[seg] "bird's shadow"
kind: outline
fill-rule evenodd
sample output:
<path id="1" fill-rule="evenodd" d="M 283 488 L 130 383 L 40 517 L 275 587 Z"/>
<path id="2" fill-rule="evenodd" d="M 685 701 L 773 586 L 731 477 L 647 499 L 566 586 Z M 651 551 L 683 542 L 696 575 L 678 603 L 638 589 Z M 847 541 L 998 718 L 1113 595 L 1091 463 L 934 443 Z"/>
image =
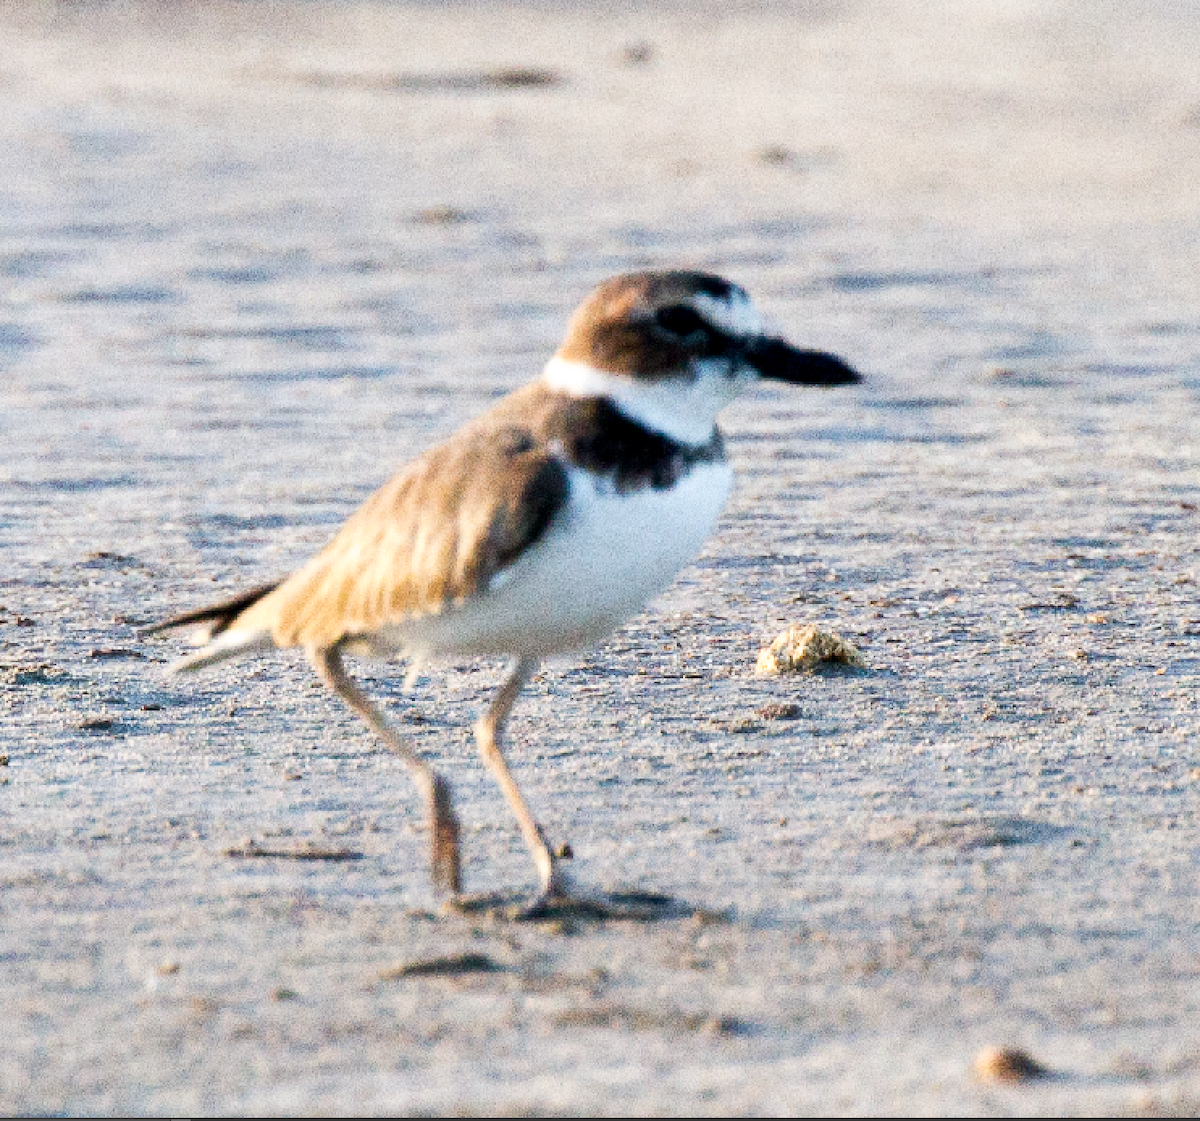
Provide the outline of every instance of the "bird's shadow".
<path id="1" fill-rule="evenodd" d="M 686 919 L 709 923 L 731 921 L 731 912 L 706 909 L 665 894 L 640 890 L 614 890 L 606 892 L 581 892 L 534 899 L 501 892 L 462 896 L 448 902 L 442 907 L 443 913 L 465 915 L 506 921 L 554 924 L 586 922 L 630 921 L 642 923 Z"/>

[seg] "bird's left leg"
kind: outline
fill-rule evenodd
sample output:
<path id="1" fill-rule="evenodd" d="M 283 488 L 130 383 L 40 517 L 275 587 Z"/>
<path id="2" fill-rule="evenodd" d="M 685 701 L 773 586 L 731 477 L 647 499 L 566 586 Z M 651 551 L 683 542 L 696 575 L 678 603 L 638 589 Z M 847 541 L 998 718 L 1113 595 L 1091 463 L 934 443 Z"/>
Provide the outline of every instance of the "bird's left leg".
<path id="1" fill-rule="evenodd" d="M 352 709 L 359 714 L 384 742 L 405 764 L 426 802 L 431 838 L 431 875 L 435 888 L 456 897 L 461 891 L 461 869 L 459 845 L 459 824 L 453 808 L 450 784 L 444 777 L 436 773 L 404 740 L 379 708 L 372 703 L 346 672 L 339 645 L 328 647 L 314 647 L 307 651 L 311 663 L 322 680 Z"/>

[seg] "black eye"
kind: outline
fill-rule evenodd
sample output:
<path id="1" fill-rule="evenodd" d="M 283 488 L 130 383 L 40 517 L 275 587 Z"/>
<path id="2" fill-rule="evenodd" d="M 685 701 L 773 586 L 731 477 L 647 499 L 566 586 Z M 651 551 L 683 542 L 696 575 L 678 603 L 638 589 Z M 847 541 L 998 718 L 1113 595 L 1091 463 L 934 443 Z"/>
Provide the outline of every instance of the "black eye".
<path id="1" fill-rule="evenodd" d="M 687 339 L 698 334 L 706 334 L 710 329 L 709 324 L 693 309 L 684 305 L 673 305 L 659 310 L 654 317 L 654 324 L 663 331 L 682 339 Z"/>

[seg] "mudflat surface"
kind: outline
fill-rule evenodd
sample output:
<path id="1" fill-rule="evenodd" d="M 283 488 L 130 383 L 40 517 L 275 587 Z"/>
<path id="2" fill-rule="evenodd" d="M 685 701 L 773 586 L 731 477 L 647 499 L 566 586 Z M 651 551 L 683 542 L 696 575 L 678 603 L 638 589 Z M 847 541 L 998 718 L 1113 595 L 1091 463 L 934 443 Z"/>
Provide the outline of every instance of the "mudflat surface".
<path id="1" fill-rule="evenodd" d="M 1200 257 L 1200 18 L 1188 3 L 830 1 L 792 4 L 372 4 L 8 5 L 0 9 L 0 754 L 0 1111 L 29 1113 L 1194 1115 L 1200 1105 Z M 755 392 L 724 415 L 739 482 L 715 537 L 669 592 L 589 657 L 550 667 L 533 682 L 511 723 L 514 766 L 555 844 L 570 841 L 580 884 L 669 895 L 676 908 L 662 920 L 524 922 L 440 911 L 426 881 L 424 831 L 404 771 L 291 655 L 271 656 L 183 681 L 162 675 L 180 642 L 138 637 L 136 626 L 281 574 L 307 557 L 391 470 L 539 370 L 580 297 L 614 270 L 672 264 L 712 268 L 744 284 L 791 339 L 841 353 L 869 378 L 853 390 Z M 465 828 L 468 888 L 519 897 L 534 881 L 512 820 L 473 754 L 468 732 L 501 667 L 436 664 L 407 696 L 400 667 L 360 666 L 363 679 L 454 783 Z M 868 668 L 773 680 L 753 676 L 756 652 L 787 624 L 832 628 L 863 649 Z M 972 1062 L 990 1044 L 1023 1047 L 1051 1074 L 1015 1085 L 980 1080 Z"/>

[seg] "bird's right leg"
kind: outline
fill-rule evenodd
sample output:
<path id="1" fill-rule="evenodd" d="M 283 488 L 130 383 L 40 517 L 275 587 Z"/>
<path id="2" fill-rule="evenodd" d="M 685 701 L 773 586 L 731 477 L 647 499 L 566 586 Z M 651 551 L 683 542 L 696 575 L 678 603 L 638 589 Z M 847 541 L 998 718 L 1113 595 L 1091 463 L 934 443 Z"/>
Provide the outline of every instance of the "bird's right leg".
<path id="1" fill-rule="evenodd" d="M 505 723 L 520 692 L 537 671 L 537 659 L 523 657 L 514 659 L 492 704 L 475 725 L 476 739 L 482 758 L 491 771 L 517 820 L 526 844 L 536 864 L 540 882 L 540 896 L 534 908 L 570 897 L 566 875 L 524 799 L 509 769 L 501 747 L 501 736 Z"/>
<path id="2" fill-rule="evenodd" d="M 426 801 L 431 835 L 431 875 L 435 888 L 457 896 L 461 891 L 461 867 L 459 847 L 459 824 L 453 809 L 450 785 L 408 746 L 391 723 L 351 679 L 346 672 L 339 647 L 310 647 L 307 652 L 310 661 L 319 676 L 349 707 L 359 714 L 390 750 L 405 763 Z"/>

